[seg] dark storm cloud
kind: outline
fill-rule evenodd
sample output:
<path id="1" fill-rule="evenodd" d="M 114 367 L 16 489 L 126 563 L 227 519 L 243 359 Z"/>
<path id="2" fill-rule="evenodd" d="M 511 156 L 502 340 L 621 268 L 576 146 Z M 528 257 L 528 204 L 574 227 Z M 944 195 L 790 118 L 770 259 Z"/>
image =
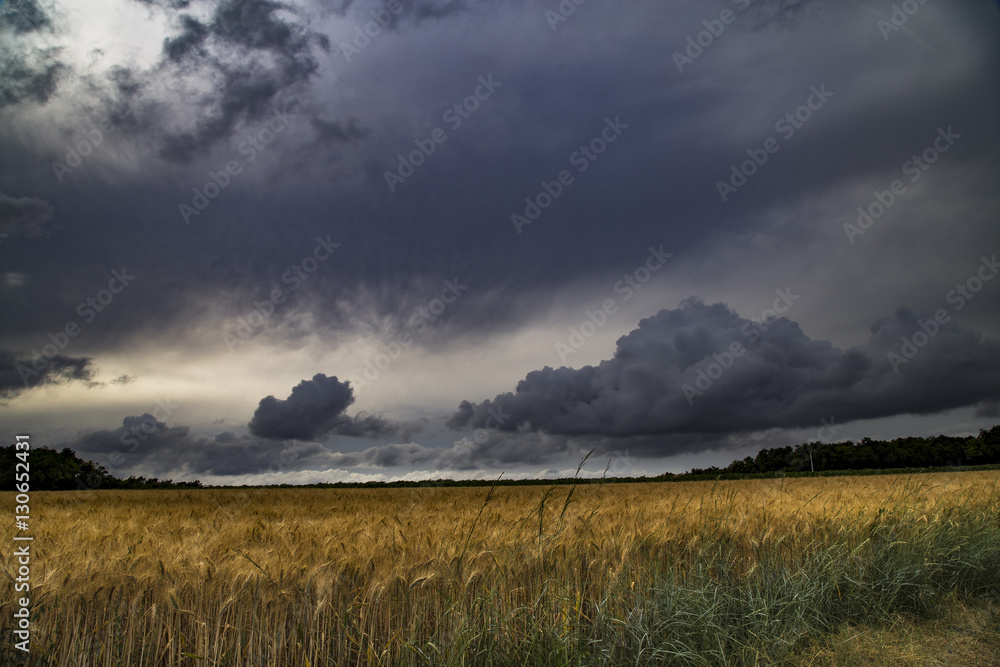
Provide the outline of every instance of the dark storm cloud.
<path id="1" fill-rule="evenodd" d="M 125 417 L 120 428 L 82 432 L 73 440 L 59 444 L 56 448 L 68 447 L 85 458 L 96 458 L 116 476 L 132 474 L 174 474 L 178 472 L 190 475 L 206 474 L 231 475 L 272 472 L 291 469 L 298 466 L 329 467 L 329 452 L 319 444 L 298 442 L 279 445 L 248 434 L 238 434 L 228 431 L 209 436 L 193 434 L 187 426 L 170 426 L 147 412 L 140 416 Z"/>
<path id="2" fill-rule="evenodd" d="M 0 5 L 0 31 L 10 31 L 17 34 L 34 32 L 51 25 L 50 19 L 38 0 L 4 0 Z"/>
<path id="3" fill-rule="evenodd" d="M 229 136 L 242 118 L 259 118 L 281 88 L 278 80 L 268 76 L 262 76 L 250 68 L 225 69 L 221 74 L 223 81 L 218 95 L 207 107 L 208 120 L 200 121 L 194 131 L 171 135 L 164 138 L 164 144 L 160 151 L 160 156 L 170 162 L 185 164 L 197 156 L 206 153 L 218 142 Z"/>
<path id="4" fill-rule="evenodd" d="M 190 131 L 167 135 L 160 156 L 171 162 L 184 164 L 211 150 L 217 142 L 230 136 L 240 122 L 260 120 L 278 93 L 306 81 L 317 72 L 318 63 L 313 54 L 314 48 L 329 50 L 329 39 L 300 21 L 294 6 L 268 0 L 235 0 L 218 4 L 210 22 L 205 23 L 186 13 L 178 18 L 179 32 L 164 40 L 163 50 L 165 61 L 157 71 L 149 74 L 154 77 L 172 76 L 174 71 L 185 75 L 208 72 L 221 81 L 213 93 L 202 97 L 199 103 L 205 117 Z M 291 12 L 296 17 L 291 19 L 280 18 L 278 14 Z"/>
<path id="5" fill-rule="evenodd" d="M 0 4 L 0 109 L 26 102 L 45 104 L 54 93 L 68 67 L 57 59 L 61 49 L 55 47 L 43 48 L 31 44 L 27 37 L 52 26 L 49 16 L 37 0 L 7 0 Z"/>
<path id="6" fill-rule="evenodd" d="M 216 12 L 211 29 L 212 33 L 224 42 L 240 45 L 248 49 L 270 50 L 283 56 L 292 61 L 308 55 L 309 42 L 314 41 L 328 49 L 329 43 L 325 36 L 307 30 L 302 26 L 283 21 L 275 15 L 281 11 L 295 12 L 293 5 L 267 0 L 236 0 L 231 2 L 221 4 Z"/>
<path id="7" fill-rule="evenodd" d="M 68 69 L 66 65 L 57 59 L 60 48 L 31 48 L 26 52 L 16 51 L 14 45 L 0 44 L 0 109 L 26 102 L 45 104 L 56 91 L 59 81 Z"/>
<path id="8" fill-rule="evenodd" d="M 40 357 L 34 359 L 20 358 L 8 350 L 0 349 L 0 402 L 10 399 L 27 390 L 38 386 L 60 384 L 75 380 L 91 384 L 95 372 L 91 358 L 77 358 L 60 355 L 49 358 Z M 44 367 L 40 361 L 45 361 Z M 33 361 L 37 362 L 34 366 Z"/>
<path id="9" fill-rule="evenodd" d="M 53 215 L 53 206 L 48 202 L 38 197 L 25 197 L 15 198 L 0 192 L 0 233 L 12 236 L 20 236 L 30 240 L 42 240 L 51 235 L 52 229 L 48 225 Z"/>
<path id="10" fill-rule="evenodd" d="M 255 436 L 275 440 L 297 439 L 302 440 L 314 440 L 329 434 L 373 438 L 394 433 L 396 429 L 378 417 L 361 415 L 349 418 L 344 412 L 354 401 L 353 390 L 349 383 L 318 373 L 311 380 L 304 380 L 293 388 L 288 398 L 284 400 L 269 396 L 261 400 L 249 424 L 250 432 Z"/>
<path id="11" fill-rule="evenodd" d="M 181 16 L 180 22 L 182 29 L 181 34 L 164 39 L 164 53 L 171 60 L 177 61 L 181 59 L 194 49 L 196 49 L 202 45 L 209 35 L 209 28 L 190 15 Z"/>
<path id="12" fill-rule="evenodd" d="M 805 335 L 796 323 L 784 318 L 771 322 L 763 332 L 723 304 L 708 305 L 693 299 L 641 321 L 637 329 L 619 339 L 614 356 L 596 366 L 549 368 L 531 372 L 512 391 L 478 404 L 464 402 L 448 421 L 453 429 L 493 428 L 510 433 L 525 431 L 572 437 L 591 436 L 614 438 L 692 434 L 724 434 L 811 426 L 832 414 L 840 422 L 908 414 L 929 414 L 1000 398 L 1000 344 L 951 321 L 942 324 L 904 308 L 872 325 L 869 342 L 844 350 Z M 888 353 L 904 356 L 903 341 L 922 329 L 936 333 L 909 361 L 893 364 Z"/>
<path id="13" fill-rule="evenodd" d="M 162 105 L 158 115 L 140 106 L 125 136 L 147 154 L 164 154 L 172 166 L 150 159 L 100 178 L 110 139 L 72 174 L 73 183 L 58 184 L 46 160 L 26 148 L 0 150 L 5 192 L 39 194 L 54 203 L 66 230 L 23 256 L 4 257 L 11 269 L 30 276 L 0 328 L 4 335 L 40 338 L 71 315 L 78 301 L 102 288 L 103 273 L 115 263 L 143 262 L 142 286 L 88 330 L 87 355 L 132 340 L 184 339 L 191 331 L 211 331 L 219 351 L 225 350 L 218 321 L 248 314 L 291 265 L 303 261 L 317 235 L 333 234 L 346 251 L 324 263 L 303 288 L 273 313 L 255 341 L 287 346 L 314 337 L 336 346 L 360 330 L 406 329 L 412 315 L 432 302 L 443 279 L 466 281 L 470 288 L 434 321 L 419 346 L 446 346 L 458 339 L 502 335 L 552 311 L 554 293 L 613 282 L 640 263 L 649 244 L 662 244 L 691 260 L 767 231 L 763 244 L 785 242 L 796 254 L 816 231 L 810 219 L 794 230 L 771 230 L 769 212 L 855 186 L 859 197 L 824 201 L 827 208 L 848 213 L 890 182 L 903 160 L 924 147 L 940 123 L 951 123 L 966 136 L 918 186 L 948 184 L 938 220 L 963 219 L 951 209 L 963 201 L 985 218 L 995 209 L 995 178 L 973 203 L 960 167 L 995 164 L 977 159 L 995 150 L 996 94 L 996 48 L 990 21 L 965 15 L 972 9 L 926 5 L 913 20 L 944 55 L 932 59 L 895 35 L 885 42 L 867 12 L 847 3 L 756 3 L 680 75 L 670 57 L 728 2 L 709 8 L 699 3 L 633 3 L 627 7 L 586 3 L 553 32 L 539 4 L 469 2 L 461 35 L 454 20 L 406 20 L 405 30 L 381 34 L 348 64 L 335 48 L 326 59 L 306 17 L 267 2 L 199 4 L 199 12 L 176 11 L 182 3 L 160 3 L 154 11 L 170 18 L 170 36 L 159 63 L 147 71 L 121 62 L 109 95 L 176 100 L 190 116 Z M 219 147 L 224 138 L 264 127 L 251 117 L 289 87 L 315 115 L 283 134 L 186 228 L 176 210 L 236 153 Z M 774 120 L 804 103 L 810 86 L 825 84 L 835 95 L 728 204 L 720 202 L 714 183 L 774 131 Z M 509 221 L 563 169 L 573 169 L 568 156 L 600 133 L 608 116 L 619 116 L 630 128 L 533 223 L 518 235 Z M 440 125 L 449 137 L 395 192 L 389 192 L 384 175 Z M 504 84 L 455 130 L 441 118 L 444 111 L 474 93 L 478 77 L 492 74 Z M 338 40 L 351 39 L 379 2 L 354 3 L 344 17 L 326 17 Z M 963 226 L 953 246 L 978 249 L 992 229 Z M 862 271 L 844 268 L 837 279 L 875 283 L 884 278 L 873 264 Z M 823 307 L 863 328 L 875 318 L 851 319 L 852 305 L 832 302 Z M 157 83 L 170 80 L 191 90 L 156 94 Z M 822 7 L 822 24 L 800 7 Z M 944 274 L 945 268 L 922 272 L 925 282 Z"/>

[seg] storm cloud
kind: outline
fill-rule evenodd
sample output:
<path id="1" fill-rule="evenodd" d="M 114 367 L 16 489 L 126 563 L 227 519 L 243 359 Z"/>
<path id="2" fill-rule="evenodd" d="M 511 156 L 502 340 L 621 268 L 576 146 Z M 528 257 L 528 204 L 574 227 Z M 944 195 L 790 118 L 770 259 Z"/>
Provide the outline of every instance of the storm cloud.
<path id="1" fill-rule="evenodd" d="M 201 113 L 203 117 L 191 131 L 166 136 L 160 156 L 171 162 L 187 163 L 197 155 L 206 153 L 219 141 L 230 136 L 240 121 L 261 121 L 279 93 L 307 80 L 316 73 L 318 66 L 312 49 L 329 50 L 329 39 L 295 19 L 285 20 L 277 16 L 281 12 L 299 14 L 292 5 L 266 0 L 240 0 L 235 2 L 223 2 L 218 5 L 210 23 L 203 23 L 190 14 L 182 14 L 176 19 L 180 29 L 178 33 L 165 39 L 163 48 L 165 60 L 186 74 L 205 68 L 212 70 L 221 82 L 215 93 L 202 98 Z"/>
<path id="2" fill-rule="evenodd" d="M 73 381 L 92 383 L 96 371 L 91 359 L 83 357 L 71 357 L 58 354 L 51 357 L 20 358 L 11 351 L 0 348 L 0 402 L 12 398 L 29 389 L 46 385 L 55 385 Z"/>
<path id="3" fill-rule="evenodd" d="M 24 53 L 4 47 L 0 52 L 0 108 L 27 103 L 44 104 L 54 95 L 61 79 L 67 73 L 67 66 L 58 59 L 59 48 L 33 48 Z M 4 40 L 0 35 L 0 47 Z"/>
<path id="4" fill-rule="evenodd" d="M 586 451 L 721 462 L 731 451 L 798 438 L 833 415 L 851 437 L 974 432 L 996 420 L 1000 281 L 983 282 L 960 310 L 947 300 L 998 249 L 998 3 L 923 3 L 900 30 L 886 29 L 883 9 L 827 0 L 578 4 L 564 16 L 557 2 L 326 0 L 5 0 L 0 6 L 0 235 L 0 358 L 5 399 L 0 434 L 34 429 L 39 438 L 111 447 L 124 415 L 142 415 L 167 395 L 184 407 L 169 419 L 159 415 L 124 469 L 170 470 L 172 448 L 195 470 L 241 476 L 300 442 L 311 470 L 370 468 L 389 476 L 457 469 L 477 476 L 534 465 L 562 469 Z M 16 363 L 72 323 L 80 333 L 44 373 L 24 383 Z M 754 319 L 787 284 L 800 299 L 765 330 Z M 590 338 L 567 352 L 569 334 L 610 301 L 616 309 Z M 97 380 L 95 367 L 131 379 L 127 387 Z M 108 278 L 124 267 L 137 278 L 121 291 Z M 929 335 L 927 322 L 942 307 L 951 318 Z M 647 248 L 672 255 L 654 272 Z"/>
<path id="5" fill-rule="evenodd" d="M 9 31 L 18 34 L 35 32 L 52 25 L 49 17 L 39 0 L 6 0 L 0 3 L 0 32 Z"/>
<path id="6" fill-rule="evenodd" d="M 287 399 L 278 399 L 271 395 L 261 400 L 249 424 L 250 433 L 258 437 L 275 440 L 297 439 L 302 440 L 315 440 L 329 434 L 334 434 L 352 437 L 377 437 L 394 433 L 396 428 L 378 417 L 362 415 L 349 417 L 344 413 L 354 401 L 353 390 L 349 383 L 318 373 L 310 380 L 304 380 L 293 388 Z"/>
<path id="7" fill-rule="evenodd" d="M 810 339 L 793 320 L 782 318 L 759 323 L 741 317 L 723 303 L 709 305 L 691 298 L 675 309 L 661 310 L 618 341 L 613 357 L 595 366 L 546 368 L 528 373 L 515 390 L 478 403 L 465 401 L 447 422 L 454 429 L 490 428 L 509 433 L 528 431 L 563 436 L 621 438 L 691 434 L 723 434 L 814 425 L 831 414 L 841 423 L 907 413 L 924 414 L 995 401 L 1000 395 L 1000 344 L 949 320 L 939 324 L 934 317 L 904 308 L 872 325 L 868 342 L 842 351 L 827 341 Z M 785 290 L 789 306 L 798 297 Z M 918 348 L 911 340 L 925 343 Z"/>

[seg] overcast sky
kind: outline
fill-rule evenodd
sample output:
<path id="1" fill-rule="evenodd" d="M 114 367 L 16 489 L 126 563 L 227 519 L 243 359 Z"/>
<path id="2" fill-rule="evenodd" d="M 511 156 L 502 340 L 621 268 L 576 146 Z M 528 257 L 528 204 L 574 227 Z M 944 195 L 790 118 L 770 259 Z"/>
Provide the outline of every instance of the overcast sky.
<path id="1" fill-rule="evenodd" d="M 509 0 L 2 0 L 0 18 L 0 437 L 29 432 L 35 446 L 69 447 L 120 476 L 139 474 L 226 484 L 444 477 L 571 475 L 584 452 L 595 450 L 585 474 L 642 475 L 724 464 L 768 446 L 872 437 L 974 433 L 1000 422 L 1000 124 L 998 3 L 778 0 L 697 2 Z"/>

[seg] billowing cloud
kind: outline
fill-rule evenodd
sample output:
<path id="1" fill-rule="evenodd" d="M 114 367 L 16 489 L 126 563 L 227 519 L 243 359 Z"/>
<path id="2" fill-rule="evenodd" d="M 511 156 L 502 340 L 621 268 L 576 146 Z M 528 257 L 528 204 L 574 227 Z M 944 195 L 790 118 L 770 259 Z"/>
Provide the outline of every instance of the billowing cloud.
<path id="1" fill-rule="evenodd" d="M 261 400 L 249 424 L 250 432 L 258 437 L 276 440 L 294 439 L 305 440 L 314 440 L 329 434 L 335 434 L 353 437 L 377 437 L 395 432 L 395 428 L 378 417 L 362 415 L 348 417 L 344 412 L 354 401 L 353 390 L 349 383 L 339 381 L 336 376 L 328 377 L 323 374 L 317 374 L 310 380 L 304 380 L 293 388 L 287 399 L 277 399 L 272 395 Z"/>
<path id="2" fill-rule="evenodd" d="M 840 423 L 903 414 L 929 414 L 1000 398 L 1000 344 L 958 325 L 950 316 L 944 324 L 904 308 L 872 325 L 869 341 L 842 351 L 827 341 L 811 339 L 787 317 L 760 324 L 743 318 L 723 304 L 707 305 L 693 298 L 640 322 L 637 328 L 619 340 L 613 357 L 595 366 L 550 368 L 529 372 L 513 391 L 479 403 L 463 402 L 448 422 L 454 429 L 483 428 L 510 433 L 535 432 L 561 436 L 619 438 L 733 433 L 810 426 L 833 414 Z"/>

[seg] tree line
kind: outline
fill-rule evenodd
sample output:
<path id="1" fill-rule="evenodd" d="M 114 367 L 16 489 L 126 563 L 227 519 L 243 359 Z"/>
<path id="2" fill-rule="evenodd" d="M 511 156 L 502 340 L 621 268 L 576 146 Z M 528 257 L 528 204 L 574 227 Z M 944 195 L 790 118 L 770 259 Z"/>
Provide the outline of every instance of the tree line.
<path id="1" fill-rule="evenodd" d="M 188 482 L 176 482 L 138 476 L 121 479 L 113 476 L 102 466 L 92 461 L 80 459 L 75 452 L 67 447 L 60 450 L 44 447 L 31 448 L 28 459 L 31 491 L 56 490 L 124 489 L 202 488 L 200 481 Z M 15 464 L 19 461 L 15 457 L 15 445 L 0 447 L 0 490 L 15 490 Z"/>
<path id="2" fill-rule="evenodd" d="M 858 442 L 823 443 L 818 441 L 791 446 L 763 449 L 755 456 L 734 462 L 725 468 L 695 469 L 692 474 L 716 472 L 724 473 L 747 474 L 816 471 L 846 471 L 909 468 L 935 468 L 1000 464 L 1000 424 L 988 431 L 980 430 L 979 436 L 961 437 L 938 436 L 899 438 L 887 441 L 864 438 Z"/>
<path id="3" fill-rule="evenodd" d="M 679 481 L 705 479 L 732 479 L 781 475 L 815 475 L 876 473 L 880 471 L 917 472 L 959 467 L 1000 465 L 1000 424 L 987 431 L 981 429 L 978 436 L 960 437 L 943 436 L 899 438 L 887 441 L 864 438 L 858 442 L 823 443 L 818 441 L 791 446 L 761 449 L 755 457 L 747 457 L 722 468 L 693 469 L 685 474 L 666 473 L 653 477 L 620 477 L 544 479 L 454 480 L 447 479 L 385 482 L 343 482 L 300 485 L 305 488 L 413 488 L 447 486 L 485 486 L 575 484 L 653 481 Z M 185 489 L 204 488 L 200 481 L 180 482 L 135 476 L 124 479 L 116 478 L 96 462 L 80 459 L 69 447 L 58 450 L 41 447 L 30 450 L 30 481 L 32 490 L 143 489 Z M 0 490 L 15 490 L 15 446 L 0 447 Z M 282 484 L 275 487 L 288 487 L 296 485 Z"/>

